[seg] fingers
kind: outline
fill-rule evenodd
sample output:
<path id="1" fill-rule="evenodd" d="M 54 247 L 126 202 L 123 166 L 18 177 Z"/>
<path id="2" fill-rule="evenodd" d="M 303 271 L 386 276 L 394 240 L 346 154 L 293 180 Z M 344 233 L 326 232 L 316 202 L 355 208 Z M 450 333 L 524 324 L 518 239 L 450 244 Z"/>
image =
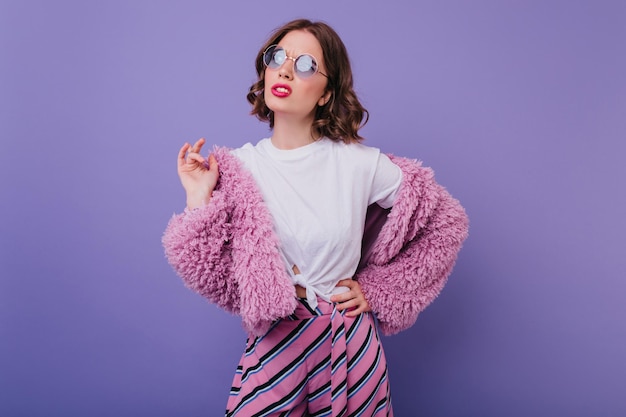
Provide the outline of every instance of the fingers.
<path id="1" fill-rule="evenodd" d="M 349 291 L 331 296 L 331 301 L 337 303 L 344 303 L 357 297 L 356 293 L 352 291 Z"/>
<path id="2" fill-rule="evenodd" d="M 218 169 L 218 164 L 216 158 L 211 154 L 208 159 L 209 169 L 210 171 L 214 171 L 219 172 Z"/>
<path id="3" fill-rule="evenodd" d="M 180 148 L 177 159 L 177 165 L 181 168 L 184 164 L 195 162 L 199 164 L 206 164 L 207 160 L 199 154 L 201 150 L 206 141 L 204 138 L 202 138 L 195 142 L 193 146 L 188 143 L 186 143 Z M 208 165 L 210 170 L 218 170 L 217 160 L 212 156 L 210 156 Z"/>
<path id="4" fill-rule="evenodd" d="M 341 311 L 346 310 L 345 316 L 350 317 L 356 316 L 364 312 L 371 311 L 371 310 L 358 282 L 351 279 L 345 279 L 338 282 L 337 286 L 341 286 L 349 288 L 349 291 L 331 296 L 331 301 L 337 303 L 337 310 Z"/>
<path id="5" fill-rule="evenodd" d="M 364 312 L 370 311 L 369 305 L 362 295 L 361 297 L 354 298 L 344 302 L 337 304 L 337 310 L 340 311 L 346 310 L 345 316 L 350 317 L 356 316 Z"/>
<path id="6" fill-rule="evenodd" d="M 348 291 L 331 296 L 331 301 L 336 302 L 344 302 L 362 295 L 360 288 L 360 284 L 356 281 L 349 278 L 339 281 L 336 285 L 336 287 L 346 287 L 350 290 Z"/>
<path id="7" fill-rule="evenodd" d="M 178 155 L 177 162 L 178 166 L 184 165 L 186 161 L 185 156 L 187 151 L 190 147 L 189 143 L 185 143 L 180 149 Z"/>
<path id="8" fill-rule="evenodd" d="M 357 316 L 362 313 L 370 311 L 369 306 L 366 304 L 362 304 L 357 307 L 357 308 L 346 311 L 345 316 L 348 317 L 353 317 Z"/>
<path id="9" fill-rule="evenodd" d="M 192 148 L 192 152 L 197 153 L 199 153 L 200 152 L 202 147 L 205 143 L 205 139 L 203 138 L 201 138 L 197 141 L 196 141 Z"/>
<path id="10" fill-rule="evenodd" d="M 349 278 L 339 281 L 336 285 L 337 286 L 342 286 L 347 287 L 351 289 L 359 285 L 357 282 Z"/>
<path id="11" fill-rule="evenodd" d="M 339 311 L 358 307 L 361 305 L 361 301 L 359 299 L 355 298 L 351 298 L 351 299 L 339 302 L 337 302 L 337 308 Z"/>
<path id="12" fill-rule="evenodd" d="M 187 158 L 187 162 L 189 163 L 192 161 L 194 161 L 201 165 L 203 165 L 206 163 L 206 159 L 199 154 L 197 153 L 188 153 Z"/>

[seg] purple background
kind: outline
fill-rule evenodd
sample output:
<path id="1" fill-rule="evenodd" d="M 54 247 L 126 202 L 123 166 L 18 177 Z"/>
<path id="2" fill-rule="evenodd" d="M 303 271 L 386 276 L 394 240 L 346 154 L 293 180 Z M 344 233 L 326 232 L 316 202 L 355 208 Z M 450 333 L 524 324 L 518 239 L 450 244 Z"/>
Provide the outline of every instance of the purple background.
<path id="1" fill-rule="evenodd" d="M 170 216 L 184 207 L 184 196 L 175 171 L 175 156 L 182 143 L 205 135 L 212 144 L 235 146 L 267 136 L 267 127 L 249 116 L 245 94 L 254 77 L 253 58 L 273 27 L 300 16 L 328 21 L 343 37 L 353 61 L 357 89 L 372 118 L 364 131 L 368 144 L 396 154 L 421 159 L 436 170 L 438 180 L 463 202 L 471 219 L 471 232 L 446 290 L 409 331 L 385 340 L 396 412 L 400 416 L 626 416 L 626 220 L 626 1 L 407 1 L 370 4 L 358 1 L 257 2 L 161 1 L 1 1 L 0 6 L 0 416 L 215 416 L 223 414 L 228 389 L 245 337 L 238 321 L 185 288 L 164 259 L 160 238 Z"/>

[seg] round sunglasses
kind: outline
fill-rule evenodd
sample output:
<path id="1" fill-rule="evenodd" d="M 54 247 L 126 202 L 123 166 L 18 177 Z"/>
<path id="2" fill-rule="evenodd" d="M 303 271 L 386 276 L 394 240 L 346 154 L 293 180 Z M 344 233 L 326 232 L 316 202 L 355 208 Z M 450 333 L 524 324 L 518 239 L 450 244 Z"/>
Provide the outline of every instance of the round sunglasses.
<path id="1" fill-rule="evenodd" d="M 287 59 L 294 61 L 294 71 L 299 77 L 304 79 L 309 78 L 317 73 L 329 78 L 329 76 L 318 70 L 318 64 L 315 58 L 309 54 L 302 54 L 295 58 L 288 56 L 284 48 L 277 45 L 270 45 L 265 51 L 263 55 L 263 61 L 266 66 L 271 69 L 278 69 L 284 64 Z"/>

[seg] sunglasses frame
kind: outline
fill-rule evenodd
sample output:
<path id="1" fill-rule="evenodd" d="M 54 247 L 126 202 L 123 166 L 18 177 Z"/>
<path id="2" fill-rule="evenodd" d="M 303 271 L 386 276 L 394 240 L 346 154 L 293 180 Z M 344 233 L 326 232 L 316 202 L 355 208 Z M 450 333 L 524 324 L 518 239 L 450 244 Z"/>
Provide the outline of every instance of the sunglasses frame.
<path id="1" fill-rule="evenodd" d="M 317 59 L 312 55 L 307 53 L 299 55 L 296 57 L 292 57 L 287 54 L 285 49 L 277 44 L 273 44 L 268 47 L 263 53 L 263 62 L 266 67 L 270 69 L 276 70 L 282 67 L 288 59 L 293 61 L 294 65 L 294 72 L 299 77 L 303 79 L 308 79 L 312 77 L 317 73 L 318 73 L 329 79 L 328 75 L 319 70 L 319 65 Z M 270 66 L 268 62 L 266 62 L 266 57 L 268 53 L 273 47 L 274 52 L 278 49 L 285 52 L 285 61 L 277 67 L 274 68 Z M 311 58 L 315 68 L 315 72 L 308 76 L 303 76 L 302 72 L 298 70 L 297 62 L 302 56 L 307 56 Z M 271 58 L 273 61 L 273 52 Z"/>

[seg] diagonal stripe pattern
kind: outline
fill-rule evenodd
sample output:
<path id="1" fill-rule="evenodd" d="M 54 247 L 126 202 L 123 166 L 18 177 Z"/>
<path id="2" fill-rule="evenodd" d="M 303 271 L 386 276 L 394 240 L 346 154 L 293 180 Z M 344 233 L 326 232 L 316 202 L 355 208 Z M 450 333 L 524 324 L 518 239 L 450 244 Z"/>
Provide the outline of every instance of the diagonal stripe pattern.
<path id="1" fill-rule="evenodd" d="M 249 340 L 234 377 L 226 412 L 226 417 L 309 416 L 349 417 L 356 416 L 393 416 L 389 387 L 386 361 L 373 316 L 368 312 L 355 317 L 347 317 L 332 304 L 318 298 L 317 309 L 312 309 L 304 299 L 300 299 L 295 313 L 278 321 L 265 335 Z"/>

